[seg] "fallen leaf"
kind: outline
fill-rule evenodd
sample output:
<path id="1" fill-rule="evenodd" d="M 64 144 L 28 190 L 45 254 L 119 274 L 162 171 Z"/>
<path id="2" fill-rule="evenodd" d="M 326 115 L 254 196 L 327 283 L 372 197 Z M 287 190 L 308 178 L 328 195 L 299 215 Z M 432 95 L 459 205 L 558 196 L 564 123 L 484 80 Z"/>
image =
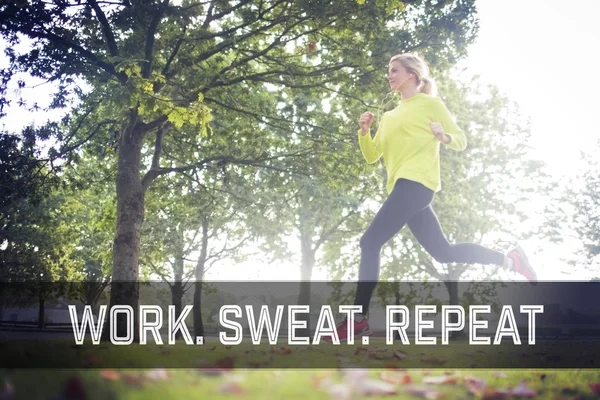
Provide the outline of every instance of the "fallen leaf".
<path id="1" fill-rule="evenodd" d="M 394 359 L 395 358 L 399 360 L 403 360 L 407 358 L 408 356 L 406 352 L 395 350 L 397 351 L 393 351 L 392 355 Z"/>
<path id="2" fill-rule="evenodd" d="M 392 395 L 397 393 L 397 388 L 393 384 L 380 380 L 370 379 L 366 379 L 358 382 L 356 386 L 361 395 L 369 396 L 374 395 L 374 396 L 385 395 Z"/>
<path id="3" fill-rule="evenodd" d="M 312 386 L 316 389 L 322 388 L 325 384 L 329 384 L 330 382 L 330 377 L 333 372 L 334 371 L 325 371 L 318 374 L 316 374 L 312 375 L 311 380 Z"/>
<path id="4" fill-rule="evenodd" d="M 331 384 L 325 387 L 325 389 L 334 400 L 348 400 L 351 398 L 352 394 L 351 388 L 346 384 L 337 383 L 335 384 Z"/>
<path id="5" fill-rule="evenodd" d="M 486 384 L 486 382 L 482 379 L 471 377 L 467 377 L 465 378 L 464 379 L 465 385 L 468 391 L 472 394 L 477 396 L 478 395 L 482 394 L 485 388 Z"/>
<path id="6" fill-rule="evenodd" d="M 379 352 L 369 352 L 369 357 L 370 359 L 381 360 L 387 360 L 393 358 L 393 356 Z"/>
<path id="7" fill-rule="evenodd" d="M 227 356 L 227 357 L 220 359 L 215 362 L 215 366 L 219 368 L 230 369 L 234 368 L 234 362 L 235 358 L 231 356 Z"/>
<path id="8" fill-rule="evenodd" d="M 509 390 L 503 389 L 486 389 L 484 392 L 481 400 L 509 400 L 511 397 L 511 393 Z"/>
<path id="9" fill-rule="evenodd" d="M 508 377 L 507 376 L 507 374 L 502 371 L 495 371 L 491 374 L 495 377 L 504 378 Z"/>
<path id="10" fill-rule="evenodd" d="M 344 380 L 348 383 L 354 383 L 359 382 L 365 379 L 368 375 L 368 371 L 364 369 L 349 369 L 344 372 Z"/>
<path id="11" fill-rule="evenodd" d="M 100 372 L 100 375 L 103 379 L 112 381 L 116 381 L 120 379 L 120 377 L 118 373 L 116 371 L 112 370 L 104 370 Z"/>
<path id="12" fill-rule="evenodd" d="M 457 383 L 457 378 L 444 375 L 441 375 L 437 376 L 432 376 L 423 378 L 423 383 L 426 384 L 451 384 L 453 385 Z"/>
<path id="13" fill-rule="evenodd" d="M 444 396 L 443 394 L 435 390 L 425 387 L 412 387 L 407 389 L 407 393 L 413 396 L 430 400 L 435 400 L 443 398 Z"/>
<path id="14" fill-rule="evenodd" d="M 129 386 L 140 388 L 144 386 L 144 382 L 145 380 L 143 376 L 139 374 L 134 374 L 129 373 L 125 374 L 122 374 L 121 378 L 124 383 Z"/>
<path id="15" fill-rule="evenodd" d="M 524 381 L 521 381 L 516 387 L 511 390 L 511 394 L 515 396 L 531 398 L 534 398 L 536 395 L 536 391 L 528 387 Z"/>
<path id="16" fill-rule="evenodd" d="M 219 387 L 219 391 L 224 394 L 243 395 L 247 394 L 245 390 L 239 383 L 235 382 L 225 382 Z"/>
<path id="17" fill-rule="evenodd" d="M 373 352 L 378 352 L 387 353 L 389 350 L 389 348 L 385 347 L 375 347 L 370 349 Z"/>
<path id="18" fill-rule="evenodd" d="M 292 353 L 292 350 L 290 348 L 282 347 L 281 346 L 280 353 L 280 354 L 284 355 L 288 355 Z"/>
<path id="19" fill-rule="evenodd" d="M 151 370 L 146 373 L 146 377 L 151 380 L 156 381 L 165 380 L 169 378 L 169 374 L 165 369 L 159 368 L 160 369 L 155 369 Z"/>
<path id="20" fill-rule="evenodd" d="M 380 378 L 384 381 L 395 385 L 399 385 L 404 384 L 405 376 L 406 378 L 407 374 L 403 372 L 396 372 L 384 371 L 380 373 Z"/>
<path id="21" fill-rule="evenodd" d="M 368 349 L 365 347 L 356 347 L 358 348 L 354 351 L 354 355 L 358 355 L 362 352 L 368 352 Z"/>

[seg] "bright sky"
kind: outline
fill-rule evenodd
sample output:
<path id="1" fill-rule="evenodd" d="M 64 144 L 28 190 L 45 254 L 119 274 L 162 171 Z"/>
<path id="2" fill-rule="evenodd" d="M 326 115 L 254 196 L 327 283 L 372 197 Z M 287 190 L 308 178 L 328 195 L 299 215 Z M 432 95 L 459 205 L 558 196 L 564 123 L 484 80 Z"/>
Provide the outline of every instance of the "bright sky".
<path id="1" fill-rule="evenodd" d="M 557 176 L 571 177 L 580 165 L 579 152 L 596 146 L 600 133 L 596 119 L 600 109 L 597 96 L 600 91 L 600 77 L 597 71 L 600 66 L 596 42 L 600 36 L 600 25 L 596 20 L 600 12 L 600 0 L 579 0 L 568 2 L 553 0 L 480 0 L 477 4 L 480 22 L 479 38 L 469 51 L 469 57 L 461 65 L 473 74 L 480 74 L 482 81 L 495 84 L 513 100 L 519 104 L 523 113 L 531 117 L 533 138 L 531 144 L 535 149 L 537 158 L 547 162 L 549 171 Z M 268 266 L 259 260 L 253 260 L 244 265 L 219 266 L 208 272 L 207 279 L 224 280 L 299 280 L 299 262 Z M 549 244 L 538 240 L 531 240 L 523 244 L 541 280 L 584 279 L 589 275 L 576 272 L 566 273 L 564 264 L 556 261 L 557 257 L 565 253 L 564 247 Z M 31 121 L 31 115 L 14 111 L 9 121 L 0 122 L 6 128 L 13 129 L 13 123 Z M 327 279 L 325 273 L 316 271 L 312 279 Z M 44 91 L 37 89 L 37 99 Z"/>
<path id="2" fill-rule="evenodd" d="M 480 28 L 477 43 L 470 49 L 468 58 L 463 64 L 468 70 L 480 75 L 484 81 L 497 85 L 512 100 L 518 103 L 523 113 L 531 117 L 532 129 L 532 145 L 535 150 L 535 156 L 547 163 L 548 172 L 567 181 L 582 167 L 580 152 L 596 148 L 600 137 L 600 128 L 596 121 L 599 107 L 600 78 L 597 71 L 600 64 L 600 54 L 597 43 L 600 33 L 597 17 L 600 13 L 600 2 L 596 0 L 578 0 L 566 3 L 555 0 L 479 0 L 477 4 L 480 21 Z M 522 244 L 530 254 L 530 260 L 538 272 L 538 277 L 543 280 L 569 280 L 586 279 L 590 273 L 572 270 L 557 259 L 571 249 L 563 245 L 557 245 L 533 239 Z"/>

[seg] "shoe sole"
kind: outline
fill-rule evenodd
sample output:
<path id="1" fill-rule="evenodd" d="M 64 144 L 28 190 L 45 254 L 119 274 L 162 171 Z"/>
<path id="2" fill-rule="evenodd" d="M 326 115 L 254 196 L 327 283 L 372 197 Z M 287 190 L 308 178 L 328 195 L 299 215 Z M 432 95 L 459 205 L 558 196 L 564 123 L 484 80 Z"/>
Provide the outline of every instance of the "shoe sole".
<path id="1" fill-rule="evenodd" d="M 355 333 L 355 338 L 359 338 L 360 337 L 370 335 L 372 334 L 372 331 L 369 329 L 367 329 L 359 333 Z M 328 337 L 327 339 L 323 339 L 324 341 L 328 343 L 332 343 L 332 340 Z M 343 340 L 347 340 L 345 339 L 340 339 L 340 344 Z"/>
<path id="2" fill-rule="evenodd" d="M 535 271 L 531 266 L 528 260 L 528 258 L 523 250 L 520 246 L 516 246 L 515 251 L 520 259 L 524 264 L 524 266 L 527 270 L 531 272 L 535 279 L 535 281 L 533 281 L 529 280 L 530 284 L 535 285 L 537 285 L 537 275 Z"/>

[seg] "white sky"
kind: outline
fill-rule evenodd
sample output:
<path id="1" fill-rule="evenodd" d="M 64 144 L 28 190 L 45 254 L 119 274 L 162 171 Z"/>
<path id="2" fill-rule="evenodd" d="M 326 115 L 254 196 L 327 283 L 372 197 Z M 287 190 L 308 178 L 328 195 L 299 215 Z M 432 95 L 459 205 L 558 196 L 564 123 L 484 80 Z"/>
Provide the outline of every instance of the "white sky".
<path id="1" fill-rule="evenodd" d="M 551 173 L 569 179 L 580 165 L 579 152 L 596 146 L 600 131 L 596 119 L 600 112 L 600 102 L 597 97 L 600 92 L 598 41 L 600 37 L 600 25 L 597 20 L 600 13 L 600 0 L 577 0 L 569 2 L 554 0 L 480 0 L 477 4 L 480 23 L 479 38 L 470 49 L 468 58 L 461 65 L 473 74 L 480 74 L 482 81 L 495 84 L 521 107 L 522 112 L 532 118 L 532 144 L 536 157 L 546 162 Z M 224 280 L 299 280 L 299 263 L 291 263 L 269 266 L 256 259 L 244 265 L 217 266 L 207 274 L 207 279 Z M 567 273 L 563 263 L 557 261 L 558 256 L 565 256 L 564 246 L 549 244 L 536 239 L 523 243 L 541 280 L 584 279 L 589 275 L 578 271 Z M 0 121 L 0 126 L 13 130 L 17 124 L 25 124 L 33 119 L 32 115 L 13 109 L 8 120 Z M 313 279 L 328 279 L 323 272 L 315 272 Z M 36 90 L 36 99 L 43 98 L 43 87 Z"/>
<path id="2" fill-rule="evenodd" d="M 578 152 L 596 144 L 600 131 L 596 123 L 599 101 L 597 95 L 600 91 L 600 79 L 597 74 L 600 63 L 598 40 L 600 36 L 600 25 L 597 20 L 600 13 L 600 0 L 577 0 L 569 2 L 553 0 L 482 0 L 477 2 L 480 25 L 479 36 L 475 45 L 471 47 L 468 60 L 463 64 L 487 81 L 496 84 L 532 118 L 533 143 L 539 156 L 557 173 L 572 173 L 573 162 L 579 159 Z"/>

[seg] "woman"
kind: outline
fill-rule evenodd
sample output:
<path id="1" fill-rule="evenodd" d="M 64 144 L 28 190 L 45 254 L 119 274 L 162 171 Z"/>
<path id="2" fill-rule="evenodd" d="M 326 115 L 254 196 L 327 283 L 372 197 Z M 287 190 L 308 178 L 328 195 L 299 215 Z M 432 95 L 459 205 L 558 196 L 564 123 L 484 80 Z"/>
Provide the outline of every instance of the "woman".
<path id="1" fill-rule="evenodd" d="M 401 102 L 396 108 L 385 113 L 380 122 L 376 135 L 372 138 L 369 131 L 374 117 L 370 111 L 360 115 L 359 145 L 366 162 L 371 164 L 383 157 L 388 178 L 387 183 L 388 197 L 360 240 L 361 256 L 355 305 L 362 305 L 363 313 L 355 318 L 354 329 L 355 337 L 370 333 L 366 317 L 371 297 L 379 276 L 380 263 L 379 259 L 382 246 L 407 224 L 418 241 L 435 260 L 441 263 L 495 264 L 520 273 L 533 283 L 537 280 L 536 275 L 520 246 L 505 254 L 471 243 L 449 244 L 431 205 L 435 193 L 441 189 L 439 152 L 440 144 L 454 150 L 460 151 L 466 149 L 466 138 L 464 133 L 456 124 L 441 99 L 431 95 L 435 83 L 429 76 L 429 68 L 421 57 L 415 54 L 403 54 L 392 57 L 389 64 L 388 80 L 392 91 L 401 94 Z M 341 341 L 347 337 L 347 322 L 343 321 L 338 327 L 338 334 Z"/>

